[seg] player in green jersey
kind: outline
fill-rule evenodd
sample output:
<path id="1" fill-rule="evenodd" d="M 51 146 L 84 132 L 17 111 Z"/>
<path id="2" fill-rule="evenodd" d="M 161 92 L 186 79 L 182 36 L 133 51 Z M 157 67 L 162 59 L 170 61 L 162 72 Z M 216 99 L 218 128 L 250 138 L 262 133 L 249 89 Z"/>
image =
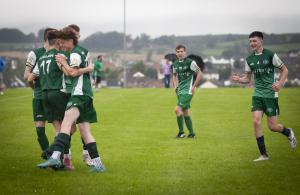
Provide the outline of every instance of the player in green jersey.
<path id="1" fill-rule="evenodd" d="M 97 59 L 94 63 L 94 68 L 93 75 L 94 85 L 96 89 L 97 92 L 100 88 L 103 72 L 103 66 L 102 59 L 102 55 L 98 55 Z"/>
<path id="2" fill-rule="evenodd" d="M 176 48 L 176 54 L 178 59 L 173 64 L 173 85 L 175 88 L 178 99 L 177 107 L 176 105 L 175 110 L 179 131 L 177 138 L 184 138 L 185 136 L 183 128 L 183 118 L 189 131 L 188 138 L 194 138 L 195 134 L 193 130 L 192 121 L 190 115 L 190 103 L 193 96 L 200 80 L 201 76 L 201 69 L 197 66 L 196 62 L 190 59 L 185 57 L 186 55 L 186 48 L 182 45 L 178 45 Z M 193 82 L 193 78 L 195 72 L 197 73 L 195 82 Z"/>
<path id="3" fill-rule="evenodd" d="M 89 166 L 91 166 L 92 165 L 91 160 L 91 159 L 87 150 L 86 144 L 84 142 L 83 138 L 81 138 L 83 146 L 82 157 L 83 162 Z M 72 28 L 74 31 L 78 40 L 79 40 L 81 36 L 80 33 L 80 28 L 79 26 L 75 24 L 70 24 L 72 25 L 68 25 L 68 27 Z M 93 67 L 94 69 L 94 64 L 92 62 L 90 58 L 88 67 Z M 81 124 L 78 124 L 80 130 L 81 127 Z M 83 68 L 80 68 L 79 71 L 80 73 L 80 70 Z M 85 73 L 87 72 L 82 72 Z M 91 71 L 93 71 L 92 69 Z"/>
<path id="4" fill-rule="evenodd" d="M 291 148 L 295 148 L 297 143 L 295 135 L 291 128 L 287 128 L 283 125 L 278 123 L 277 118 L 279 114 L 278 97 L 278 93 L 287 78 L 288 70 L 286 66 L 274 52 L 263 48 L 263 34 L 258 31 L 254 31 L 249 36 L 249 42 L 250 46 L 253 51 L 247 58 L 245 62 L 245 75 L 241 76 L 237 74 L 233 74 L 232 79 L 234 82 L 241 83 L 247 83 L 251 82 L 252 73 L 254 76 L 254 92 L 252 98 L 252 117 L 257 143 L 261 156 L 253 161 L 255 162 L 269 159 L 269 157 L 265 147 L 264 138 L 261 128 L 261 121 L 264 113 L 267 115 L 267 121 L 269 129 L 274 132 L 280 132 L 288 138 Z M 279 81 L 275 81 L 275 68 L 280 69 L 280 77 Z"/>
<path id="5" fill-rule="evenodd" d="M 38 167 L 43 168 L 54 166 L 61 166 L 60 157 L 65 148 L 67 148 L 69 144 L 70 132 L 72 124 L 76 121 L 82 124 L 80 131 L 82 137 L 85 143 L 92 161 L 91 170 L 93 172 L 104 172 L 105 170 L 98 152 L 96 143 L 90 131 L 90 123 L 97 122 L 96 112 L 93 106 L 93 96 L 90 78 L 90 75 L 87 73 L 82 75 L 78 75 L 78 68 L 86 67 L 88 63 L 89 56 L 89 52 L 85 49 L 77 45 L 78 40 L 73 30 L 67 27 L 62 30 L 63 34 L 63 45 L 70 53 L 70 57 L 69 64 L 63 56 L 59 55 L 56 56 L 56 60 L 65 68 L 70 76 L 73 77 L 72 84 L 72 93 L 65 112 L 65 116 L 62 125 L 61 130 L 56 139 L 54 145 L 54 151 L 50 159 L 45 162 L 38 165 Z"/>
<path id="6" fill-rule="evenodd" d="M 37 134 L 37 139 L 42 150 L 42 158 L 46 159 L 47 155 L 46 154 L 46 150 L 49 146 L 49 142 L 45 132 L 45 117 L 44 108 L 42 102 L 42 90 L 40 85 L 40 81 L 37 77 L 34 81 L 34 85 L 32 82 L 31 84 L 34 93 L 33 94 L 32 104 L 33 112 L 33 117 L 36 130 Z M 37 64 L 38 61 L 41 56 L 45 53 L 49 46 L 48 45 L 47 34 L 51 31 L 56 29 L 50 28 L 46 28 L 44 32 L 44 47 L 40 48 L 34 50 L 29 52 L 26 63 L 24 74 L 24 80 L 28 80 L 29 76 Z"/>

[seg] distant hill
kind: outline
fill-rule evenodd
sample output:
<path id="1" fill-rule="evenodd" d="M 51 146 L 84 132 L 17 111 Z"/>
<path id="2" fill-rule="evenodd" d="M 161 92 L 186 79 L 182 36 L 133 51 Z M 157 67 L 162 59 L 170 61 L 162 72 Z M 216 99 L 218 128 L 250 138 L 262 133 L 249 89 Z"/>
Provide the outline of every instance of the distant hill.
<path id="1" fill-rule="evenodd" d="M 143 53 L 150 50 L 152 53 L 163 54 L 173 52 L 176 45 L 180 43 L 186 45 L 188 49 L 188 53 L 192 53 L 204 56 L 211 56 L 234 57 L 238 58 L 246 55 L 250 52 L 248 44 L 248 35 L 233 34 L 215 35 L 182 36 L 171 35 L 169 36 L 164 35 L 156 38 L 152 38 L 146 34 L 142 34 L 134 38 L 130 35 L 127 35 L 126 39 L 127 47 L 127 51 L 135 53 Z M 17 29 L 10 29 L 4 28 L 0 30 L 0 51 L 29 50 L 36 47 L 37 43 L 41 42 L 42 29 L 38 32 L 38 36 L 32 33 L 27 35 Z M 92 51 L 99 52 L 106 52 L 123 50 L 123 33 L 114 31 L 109 33 L 96 32 L 80 42 L 80 44 Z M 265 41 L 265 46 L 279 53 L 285 53 L 292 50 L 300 50 L 300 33 L 289 33 L 285 34 L 265 34 L 264 43 Z"/>

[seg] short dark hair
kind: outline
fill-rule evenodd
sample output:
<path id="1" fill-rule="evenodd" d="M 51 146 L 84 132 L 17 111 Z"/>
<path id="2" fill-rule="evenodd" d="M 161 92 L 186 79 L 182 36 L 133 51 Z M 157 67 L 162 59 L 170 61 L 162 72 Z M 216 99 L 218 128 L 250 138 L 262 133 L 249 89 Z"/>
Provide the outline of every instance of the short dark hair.
<path id="1" fill-rule="evenodd" d="M 62 34 L 61 31 L 57 30 L 52 30 L 50 31 L 49 31 L 47 35 L 47 39 L 49 43 L 49 45 L 52 45 L 56 44 L 57 40 L 60 39 Z"/>
<path id="2" fill-rule="evenodd" d="M 249 38 L 258 37 L 262 39 L 263 39 L 263 33 L 259 31 L 256 31 L 252 32 L 249 36 Z"/>
<path id="3" fill-rule="evenodd" d="M 176 46 L 175 51 L 176 51 L 182 48 L 185 50 L 186 50 L 186 47 L 184 45 L 180 44 Z"/>
<path id="4" fill-rule="evenodd" d="M 69 27 L 76 31 L 76 32 L 80 32 L 80 27 L 79 26 L 75 24 L 72 24 L 67 26 Z"/>
<path id="5" fill-rule="evenodd" d="M 75 30 L 70 27 L 66 27 L 62 29 L 61 32 L 62 32 L 61 39 L 65 39 L 64 40 L 68 39 L 72 39 L 75 46 L 76 45 L 78 44 L 78 39 L 74 31 Z"/>
<path id="6" fill-rule="evenodd" d="M 50 27 L 46 28 L 44 31 L 44 35 L 43 36 L 44 41 L 47 41 L 48 39 L 48 34 L 50 31 L 57 30 L 53 28 L 48 28 Z"/>

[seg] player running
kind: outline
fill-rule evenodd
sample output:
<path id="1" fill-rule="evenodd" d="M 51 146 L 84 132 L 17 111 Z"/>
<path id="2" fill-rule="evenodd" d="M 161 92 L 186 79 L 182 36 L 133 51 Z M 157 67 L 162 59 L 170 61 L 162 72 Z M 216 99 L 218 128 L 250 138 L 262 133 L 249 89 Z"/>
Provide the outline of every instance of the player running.
<path id="1" fill-rule="evenodd" d="M 267 115 L 267 121 L 269 129 L 274 132 L 280 132 L 288 138 L 291 148 L 296 148 L 297 141 L 294 133 L 291 128 L 287 128 L 283 125 L 278 123 L 277 118 L 279 114 L 278 95 L 279 90 L 283 86 L 288 74 L 288 70 L 286 66 L 274 52 L 263 48 L 263 32 L 255 31 L 249 35 L 249 42 L 250 46 L 253 51 L 246 59 L 245 64 L 245 75 L 241 76 L 233 73 L 232 79 L 234 82 L 246 84 L 251 81 L 252 72 L 254 75 L 254 92 L 252 98 L 252 118 L 258 147 L 261 155 L 253 162 L 268 160 L 269 156 L 265 147 L 264 138 L 261 128 L 261 121 L 264 113 Z M 275 68 L 280 69 L 280 81 L 275 80 Z"/>

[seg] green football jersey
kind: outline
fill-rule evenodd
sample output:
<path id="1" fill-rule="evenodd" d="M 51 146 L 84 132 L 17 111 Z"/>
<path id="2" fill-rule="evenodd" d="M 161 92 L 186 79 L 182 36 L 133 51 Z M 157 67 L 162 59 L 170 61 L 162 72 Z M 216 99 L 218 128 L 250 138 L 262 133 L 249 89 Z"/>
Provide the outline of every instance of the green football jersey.
<path id="1" fill-rule="evenodd" d="M 55 55 L 59 54 L 63 54 L 66 55 L 62 52 L 57 51 L 56 49 L 52 49 L 48 51 L 38 60 L 38 68 L 33 69 L 33 74 L 39 77 L 42 89 L 43 90 L 50 90 L 57 89 L 62 91 L 65 92 L 65 82 L 64 75 L 61 69 L 60 70 L 60 65 L 58 65 L 55 59 Z"/>
<path id="2" fill-rule="evenodd" d="M 103 69 L 103 63 L 98 60 L 97 59 L 94 63 L 94 67 L 93 76 L 96 77 L 102 77 L 103 76 L 103 72 L 102 67 Z"/>
<path id="3" fill-rule="evenodd" d="M 277 68 L 281 69 L 283 64 L 283 63 L 277 55 L 277 54 L 269 50 L 265 49 L 263 49 L 262 53 L 258 54 L 253 53 L 247 57 L 246 61 L 245 62 L 245 72 L 252 72 L 254 75 L 254 91 L 253 96 L 260 97 L 270 98 L 274 98 L 278 97 L 278 92 L 273 91 L 272 89 L 272 85 L 276 82 L 275 79 L 275 68 Z"/>
<path id="4" fill-rule="evenodd" d="M 193 83 L 194 72 L 196 72 L 200 70 L 195 61 L 192 60 L 188 58 L 183 59 L 185 60 L 176 60 L 173 64 L 173 73 L 177 75 L 178 85 L 177 93 L 178 95 L 183 94 L 192 94 L 191 91 Z"/>
<path id="5" fill-rule="evenodd" d="M 33 50 L 34 51 L 29 52 L 29 53 L 27 57 L 26 64 L 26 66 L 28 66 L 32 68 L 31 71 L 33 71 L 33 70 L 37 64 L 37 63 L 39 59 L 46 51 L 44 47 Z M 33 96 L 33 97 L 37 99 L 41 99 L 42 97 L 42 90 L 38 76 L 35 80 L 35 83 L 33 91 L 34 91 Z"/>
<path id="6" fill-rule="evenodd" d="M 72 96 L 79 95 L 85 95 L 90 97 L 93 98 L 92 85 L 91 87 L 90 74 L 86 73 L 72 78 Z M 88 50 L 78 45 L 71 51 L 70 56 L 70 67 L 75 68 L 84 68 L 88 66 L 88 62 L 89 54 Z"/>

